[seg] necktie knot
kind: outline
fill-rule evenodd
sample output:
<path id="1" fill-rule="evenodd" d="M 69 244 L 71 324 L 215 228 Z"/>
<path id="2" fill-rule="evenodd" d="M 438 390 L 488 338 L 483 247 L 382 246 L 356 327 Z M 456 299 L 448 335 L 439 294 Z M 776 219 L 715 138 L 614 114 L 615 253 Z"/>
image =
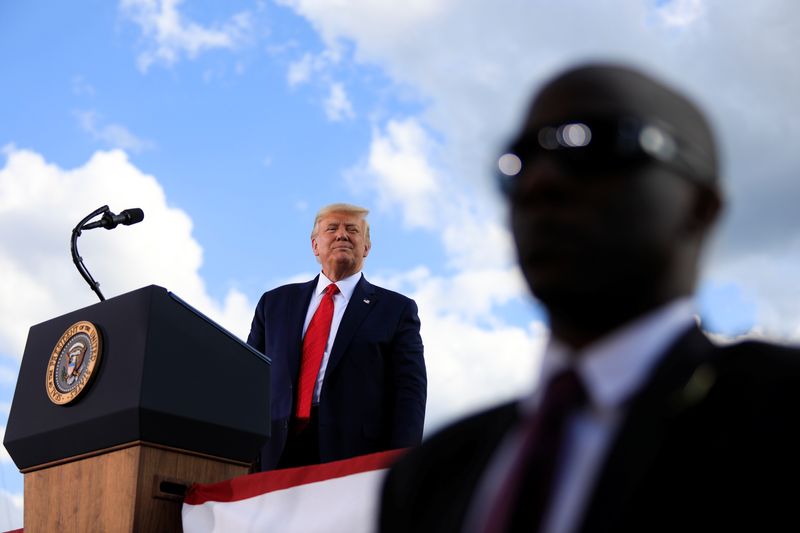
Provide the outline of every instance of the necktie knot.
<path id="1" fill-rule="evenodd" d="M 580 378 L 576 371 L 572 368 L 568 368 L 553 376 L 548 383 L 543 397 L 540 409 L 542 416 L 557 417 L 561 418 L 568 415 L 572 411 L 582 406 L 586 402 L 587 398 L 586 391 Z"/>
<path id="2" fill-rule="evenodd" d="M 325 294 L 332 297 L 340 292 L 340 291 L 338 287 L 335 283 L 333 283 L 327 286 L 325 290 Z"/>

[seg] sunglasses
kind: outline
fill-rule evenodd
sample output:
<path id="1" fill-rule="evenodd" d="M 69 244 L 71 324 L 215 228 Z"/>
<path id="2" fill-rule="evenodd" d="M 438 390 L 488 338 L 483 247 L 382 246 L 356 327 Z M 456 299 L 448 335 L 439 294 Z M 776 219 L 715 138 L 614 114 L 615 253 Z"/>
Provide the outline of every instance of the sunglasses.
<path id="1" fill-rule="evenodd" d="M 601 117 L 573 120 L 553 125 L 547 125 L 526 133 L 520 138 L 498 159 L 500 188 L 508 195 L 513 192 L 525 167 L 534 165 L 541 157 L 553 158 L 565 171 L 582 178 L 592 178 L 630 169 L 656 162 L 671 168 L 681 175 L 706 185 L 713 185 L 715 178 L 710 157 L 693 145 L 682 141 L 669 126 L 659 121 L 641 119 L 637 117 Z"/>

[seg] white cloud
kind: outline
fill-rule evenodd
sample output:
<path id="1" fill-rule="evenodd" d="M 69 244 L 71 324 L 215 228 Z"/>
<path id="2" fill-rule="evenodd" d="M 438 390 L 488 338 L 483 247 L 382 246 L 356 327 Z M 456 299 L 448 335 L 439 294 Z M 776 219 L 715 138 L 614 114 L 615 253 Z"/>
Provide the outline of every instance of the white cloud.
<path id="1" fill-rule="evenodd" d="M 755 325 L 748 335 L 757 338 L 766 338 L 779 339 L 800 343 L 800 284 L 794 281 L 800 278 L 800 236 L 796 236 L 787 242 L 782 242 L 779 249 L 756 251 L 733 255 L 727 262 L 714 265 L 710 275 L 721 282 L 735 283 L 743 287 L 749 299 L 757 302 Z"/>
<path id="2" fill-rule="evenodd" d="M 354 169 L 349 179 L 353 188 L 364 188 L 376 192 L 381 206 L 385 208 L 399 207 L 404 216 L 405 223 L 410 227 L 435 228 L 435 200 L 432 195 L 437 192 L 439 177 L 430 162 L 430 154 L 434 145 L 431 138 L 415 119 L 389 121 L 384 131 L 374 130 L 367 162 L 360 168 Z"/>
<path id="3" fill-rule="evenodd" d="M 527 291 L 519 269 L 514 265 L 508 233 L 486 206 L 471 197 L 468 184 L 451 179 L 432 164 L 441 148 L 416 118 L 390 120 L 384 130 L 374 129 L 367 160 L 349 175 L 350 186 L 358 192 L 366 190 L 376 193 L 381 209 L 399 209 L 407 226 L 438 232 L 452 269 L 447 275 L 434 275 L 424 266 L 392 277 L 376 278 L 377 283 L 402 292 L 415 299 L 419 306 L 428 375 L 428 408 L 425 431 L 430 432 L 444 423 L 481 406 L 509 399 L 530 390 L 537 376 L 537 366 L 547 334 L 545 325 L 532 319 L 526 327 L 521 327 L 518 320 L 511 324 L 498 316 L 497 310 L 510 302 L 524 297 Z"/>
<path id="4" fill-rule="evenodd" d="M 441 169 L 434 166 L 434 161 L 441 161 L 443 148 L 416 118 L 389 120 L 384 131 L 375 127 L 366 161 L 348 173 L 349 185 L 357 192 L 368 190 L 377 194 L 379 205 L 382 209 L 399 209 L 407 226 L 411 228 L 422 228 L 439 233 L 451 264 L 457 268 L 473 265 L 491 266 L 507 265 L 513 261 L 511 240 L 502 222 L 505 213 L 494 210 L 496 204 L 481 197 L 470 184 L 453 178 Z"/>
<path id="5" fill-rule="evenodd" d="M 12 368 L 4 365 L 0 365 L 0 385 L 13 386 L 16 382 L 19 369 L 16 365 Z M 3 407 L 0 407 L 0 413 L 3 409 Z"/>
<path id="6" fill-rule="evenodd" d="M 399 4 L 391 2 L 377 2 L 373 0 L 350 0 L 344 6 L 340 0 L 277 0 L 278 4 L 289 6 L 308 18 L 329 44 L 333 44 L 338 37 L 343 35 L 352 36 L 357 33 L 358 37 L 370 40 L 373 46 L 384 42 L 388 46 L 396 46 L 399 41 L 410 40 L 410 36 L 418 37 L 419 24 L 424 21 L 440 21 L 440 17 L 447 15 L 449 8 L 461 5 L 454 0 L 409 0 Z"/>
<path id="7" fill-rule="evenodd" d="M 666 26 L 679 27 L 687 27 L 697 22 L 703 15 L 705 11 L 704 0 L 670 0 L 663 3 L 657 10 L 658 15 Z"/>
<path id="8" fill-rule="evenodd" d="M 13 485 L 22 488 L 22 482 L 21 475 L 17 472 L 13 462 L 5 447 L 0 445 L 0 477 L 3 481 L 3 485 L 0 489 L 0 531 L 9 531 L 21 528 L 23 527 L 23 494 L 11 492 L 7 489 Z M 6 428 L 3 424 L 0 428 L 0 443 L 5 440 L 5 434 Z M 8 411 L 8 406 L 4 405 L 5 416 L 4 421 L 7 417 Z M 7 475 L 12 478 L 16 478 L 10 484 Z"/>
<path id="9" fill-rule="evenodd" d="M 313 66 L 313 56 L 309 53 L 305 53 L 300 60 L 290 63 L 287 75 L 287 80 L 290 87 L 294 87 L 300 85 L 309 81 L 311 77 Z"/>
<path id="10" fill-rule="evenodd" d="M 110 124 L 100 124 L 101 118 L 93 111 L 76 111 L 75 114 L 78 120 L 80 127 L 90 135 L 93 139 L 101 142 L 113 148 L 118 148 L 135 153 L 154 148 L 154 143 L 148 140 L 139 138 L 122 125 L 112 123 Z"/>
<path id="11" fill-rule="evenodd" d="M 5 490 L 0 490 L 0 531 L 12 531 L 23 527 L 23 495 L 19 493 L 12 493 Z"/>
<path id="12" fill-rule="evenodd" d="M 538 378 L 538 369 L 541 353 L 548 334 L 546 328 L 539 322 L 532 322 L 527 329 L 509 325 L 495 325 L 491 327 L 480 327 L 473 323 L 465 323 L 452 314 L 431 314 L 425 312 L 426 305 L 423 300 L 420 304 L 420 313 L 428 374 L 428 407 L 426 415 L 426 432 L 429 433 L 443 424 L 479 408 L 522 396 L 532 389 Z"/>
<path id="13" fill-rule="evenodd" d="M 342 82 L 336 80 L 334 74 L 335 67 L 342 61 L 342 54 L 340 48 L 336 46 L 329 46 L 317 54 L 306 52 L 298 59 L 290 63 L 287 72 L 287 83 L 291 89 L 306 84 L 312 84 L 316 87 L 322 86 L 328 93 L 322 100 L 322 106 L 327 118 L 334 122 L 338 122 L 355 118 L 353 105 Z"/>
<path id="14" fill-rule="evenodd" d="M 420 117 L 392 118 L 376 126 L 367 164 L 382 203 L 400 208 L 410 226 L 441 229 L 450 257 L 458 257 L 483 235 L 507 251 L 507 235 L 496 214 L 501 211 L 489 180 L 496 151 L 517 126 L 533 88 L 565 66 L 588 60 L 611 60 L 634 64 L 670 81 L 692 95 L 709 114 L 719 133 L 731 203 L 706 275 L 713 277 L 727 266 L 738 265 L 726 279 L 758 295 L 759 323 L 773 331 L 795 332 L 800 326 L 800 311 L 796 305 L 796 254 L 791 251 L 800 234 L 796 200 L 800 195 L 800 182 L 796 178 L 798 160 L 794 146 L 800 145 L 800 115 L 797 111 L 800 75 L 795 62 L 800 49 L 800 4 L 778 0 L 738 5 L 735 10 L 722 0 L 563 2 L 497 0 L 492 2 L 417 1 L 401 5 L 357 0 L 343 10 L 338 0 L 282 0 L 311 22 L 329 47 L 351 45 L 356 61 L 380 66 L 405 92 L 410 88 L 426 106 Z M 420 142 L 402 144 L 397 124 L 407 133 L 418 127 Z M 436 193 L 436 189 L 455 191 L 447 201 Z M 444 217 L 458 222 L 441 225 Z M 754 253 L 761 261 L 746 259 Z M 481 232 L 483 220 L 490 229 Z"/>
<path id="15" fill-rule="evenodd" d="M 95 92 L 94 88 L 83 76 L 79 75 L 74 75 L 71 81 L 71 87 L 73 94 L 80 96 L 94 96 Z"/>
<path id="16" fill-rule="evenodd" d="M 525 327 L 509 324 L 494 315 L 495 308 L 519 296 L 523 282 L 517 269 L 489 269 L 459 273 L 453 276 L 433 276 L 427 268 L 420 267 L 404 274 L 370 279 L 382 286 L 401 291 L 414 299 L 418 303 L 428 376 L 428 408 L 426 416 L 426 432 L 430 432 L 452 419 L 483 406 L 514 398 L 529 391 L 538 378 L 538 363 L 548 334 L 545 325 L 533 320 Z"/>
<path id="17" fill-rule="evenodd" d="M 138 55 L 137 62 L 140 70 L 145 73 L 151 65 L 158 63 L 170 68 L 179 61 L 184 54 L 190 58 L 194 58 L 204 51 L 215 49 L 235 49 L 248 39 L 252 27 L 251 17 L 248 12 L 241 12 L 233 15 L 224 24 L 217 24 L 212 27 L 205 27 L 183 16 L 178 9 L 183 0 L 121 0 L 120 7 L 122 12 L 140 27 L 145 41 L 145 50 Z"/>
<path id="18" fill-rule="evenodd" d="M 106 204 L 115 212 L 132 207 L 141 207 L 146 215 L 143 222 L 133 226 L 122 226 L 113 231 L 85 231 L 78 241 L 81 256 L 107 298 L 151 284 L 163 285 L 241 337 L 246 337 L 253 307 L 241 293 L 231 289 L 220 303 L 209 296 L 199 270 L 202 263 L 202 249 L 192 236 L 192 221 L 185 212 L 169 206 L 163 190 L 155 177 L 144 173 L 132 165 L 123 151 L 97 152 L 83 165 L 73 169 L 62 169 L 32 151 L 6 147 L 6 165 L 0 168 L 0 314 L 0 343 L 5 354 L 20 358 L 29 326 L 55 316 L 95 303 L 97 299 L 72 264 L 68 246 L 71 230 L 79 220 L 99 206 Z"/>
<path id="19" fill-rule="evenodd" d="M 324 103 L 324 107 L 327 118 L 332 121 L 337 122 L 346 119 L 351 119 L 355 116 L 351 102 L 342 84 L 340 83 L 332 83 L 330 86 L 330 92 Z"/>
<path id="20" fill-rule="evenodd" d="M 13 461 L 5 447 L 6 446 L 0 446 L 0 464 L 13 464 Z M 0 437 L 3 441 L 5 439 L 5 435 L 6 427 L 4 426 L 0 426 Z"/>

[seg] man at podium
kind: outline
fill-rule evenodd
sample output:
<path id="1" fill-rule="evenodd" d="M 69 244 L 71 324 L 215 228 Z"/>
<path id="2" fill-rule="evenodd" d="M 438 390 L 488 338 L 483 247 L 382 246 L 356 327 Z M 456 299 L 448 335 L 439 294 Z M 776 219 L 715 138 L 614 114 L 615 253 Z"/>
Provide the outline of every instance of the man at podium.
<path id="1" fill-rule="evenodd" d="M 400 294 L 368 283 L 361 271 L 371 246 L 366 208 L 341 203 L 324 206 L 316 215 L 311 235 L 311 248 L 322 268 L 321 274 L 309 282 L 285 285 L 264 293 L 257 305 L 247 343 L 272 359 L 271 378 L 271 439 L 261 451 L 260 470 L 317 464 L 385 450 L 415 446 L 421 441 L 426 403 L 427 382 L 417 305 L 414 301 Z"/>

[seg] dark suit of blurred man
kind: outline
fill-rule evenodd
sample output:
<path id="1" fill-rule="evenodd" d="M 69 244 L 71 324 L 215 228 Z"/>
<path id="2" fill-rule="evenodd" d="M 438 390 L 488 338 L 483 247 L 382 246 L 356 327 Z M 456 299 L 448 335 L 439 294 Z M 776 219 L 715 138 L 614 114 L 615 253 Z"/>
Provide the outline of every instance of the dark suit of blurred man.
<path id="1" fill-rule="evenodd" d="M 721 207 L 716 149 L 710 128 L 699 109 L 675 90 L 635 70 L 617 66 L 589 65 L 569 70 L 547 83 L 535 98 L 522 130 L 499 162 L 510 205 L 511 223 L 520 265 L 532 291 L 547 309 L 552 336 L 544 355 L 540 387 L 528 397 L 470 417 L 431 437 L 390 470 L 383 493 L 381 531 L 457 532 L 541 531 L 551 533 L 591 532 L 784 531 L 800 529 L 797 506 L 800 447 L 797 430 L 800 408 L 800 350 L 757 342 L 715 347 L 697 327 L 691 301 L 703 245 Z"/>
<path id="2" fill-rule="evenodd" d="M 315 220 L 311 238 L 312 251 L 322 265 L 322 273 L 309 282 L 281 286 L 264 294 L 258 302 L 247 343 L 271 357 L 271 398 L 272 437 L 261 453 L 260 468 L 264 470 L 327 462 L 385 450 L 415 446 L 421 441 L 425 413 L 427 382 L 417 307 L 414 301 L 402 295 L 371 284 L 362 276 L 361 269 L 371 247 L 366 209 L 346 204 L 334 204 L 321 209 Z M 325 307 L 326 298 L 332 300 L 324 331 L 319 354 L 305 392 L 301 391 L 308 340 L 306 333 L 315 330 L 315 315 Z M 332 284 L 337 288 L 328 296 Z"/>

